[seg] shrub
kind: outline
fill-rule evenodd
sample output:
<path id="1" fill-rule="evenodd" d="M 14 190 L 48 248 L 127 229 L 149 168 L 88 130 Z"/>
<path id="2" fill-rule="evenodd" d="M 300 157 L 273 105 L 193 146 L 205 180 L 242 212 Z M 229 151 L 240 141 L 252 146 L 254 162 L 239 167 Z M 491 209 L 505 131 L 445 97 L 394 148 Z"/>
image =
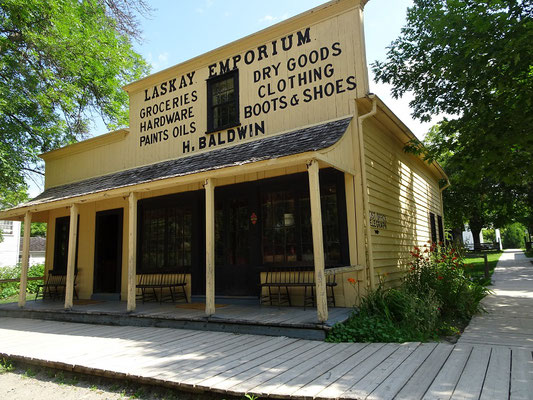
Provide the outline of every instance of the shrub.
<path id="1" fill-rule="evenodd" d="M 440 334 L 445 335 L 457 332 L 456 321 L 466 322 L 475 313 L 481 311 L 480 300 L 487 295 L 488 291 L 485 287 L 471 280 L 465 275 L 463 257 L 456 249 L 433 244 L 415 248 L 411 253 L 413 259 L 401 285 L 397 288 L 385 289 L 384 278 L 380 277 L 378 287 L 367 295 L 361 302 L 359 310 L 355 311 L 347 322 L 335 325 L 328 335 L 327 341 L 340 342 L 344 341 L 361 342 L 387 342 L 426 341 Z"/>
<path id="2" fill-rule="evenodd" d="M 10 297 L 17 294 L 19 291 L 19 282 L 7 282 L 5 283 L 0 283 L 0 299 Z M 0 280 L 9 279 L 20 279 L 21 269 L 21 265 L 9 267 L 0 267 Z M 37 264 L 29 267 L 28 272 L 28 277 L 42 277 L 44 274 L 44 264 Z M 30 293 L 36 293 L 37 286 L 41 281 L 28 281 L 27 286 L 27 291 Z"/>
<path id="3" fill-rule="evenodd" d="M 411 294 L 403 287 L 391 289 L 385 289 L 384 280 L 380 277 L 378 288 L 371 292 L 361 301 L 361 305 L 357 313 L 354 313 L 347 323 L 335 325 L 328 336 L 328 341 L 339 342 L 345 341 L 360 342 L 388 342 L 425 341 L 432 337 L 438 324 L 439 315 L 438 304 L 434 295 L 421 296 Z"/>
<path id="4" fill-rule="evenodd" d="M 522 224 L 518 223 L 514 223 L 509 225 L 502 229 L 502 245 L 504 249 L 511 248 L 521 248 L 525 247 L 525 228 Z"/>
<path id="5" fill-rule="evenodd" d="M 424 295 L 434 294 L 440 304 L 442 315 L 444 319 L 450 318 L 454 319 L 459 318 L 465 320 L 481 310 L 479 301 L 488 294 L 488 290 L 483 286 L 467 277 L 464 270 L 464 259 L 461 253 L 454 248 L 433 245 L 425 245 L 423 249 L 416 247 L 411 253 L 413 259 L 410 264 L 410 269 L 404 279 L 404 284 L 407 290 L 413 294 Z"/>

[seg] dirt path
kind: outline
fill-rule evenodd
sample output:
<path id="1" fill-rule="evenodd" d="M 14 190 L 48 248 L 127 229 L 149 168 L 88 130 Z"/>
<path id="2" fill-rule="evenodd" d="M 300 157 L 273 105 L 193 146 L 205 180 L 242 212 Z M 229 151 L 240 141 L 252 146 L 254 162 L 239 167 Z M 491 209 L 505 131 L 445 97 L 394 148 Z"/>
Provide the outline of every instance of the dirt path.
<path id="1" fill-rule="evenodd" d="M 11 371 L 6 371 L 6 362 L 0 359 L 0 399 L 11 400 L 58 400 L 113 400 L 117 399 L 168 400 L 209 400 L 222 399 L 222 397 L 207 396 L 200 394 L 192 394 L 179 392 L 169 389 L 136 384 L 123 381 L 71 373 L 58 370 L 27 365 L 15 365 Z"/>

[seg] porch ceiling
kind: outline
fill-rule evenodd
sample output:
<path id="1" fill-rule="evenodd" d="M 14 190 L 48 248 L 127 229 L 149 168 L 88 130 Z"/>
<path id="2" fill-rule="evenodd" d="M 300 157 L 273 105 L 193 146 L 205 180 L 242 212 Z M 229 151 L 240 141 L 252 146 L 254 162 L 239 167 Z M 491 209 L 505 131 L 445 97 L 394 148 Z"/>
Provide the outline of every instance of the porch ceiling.
<path id="1" fill-rule="evenodd" d="M 166 161 L 92 178 L 69 184 L 49 188 L 33 199 L 10 210 L 0 211 L 0 216 L 6 212 L 92 194 L 120 188 L 189 175 L 289 156 L 314 151 L 323 150 L 335 144 L 343 135 L 348 127 L 352 117 L 347 117 L 295 130 L 290 132 L 208 152 Z"/>

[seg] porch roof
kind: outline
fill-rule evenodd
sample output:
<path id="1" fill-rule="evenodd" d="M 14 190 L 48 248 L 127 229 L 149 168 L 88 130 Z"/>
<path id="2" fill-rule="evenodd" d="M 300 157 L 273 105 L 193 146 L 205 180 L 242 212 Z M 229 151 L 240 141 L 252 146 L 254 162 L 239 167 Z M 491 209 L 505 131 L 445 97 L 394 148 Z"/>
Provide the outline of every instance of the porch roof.
<path id="1" fill-rule="evenodd" d="M 64 185 L 49 188 L 30 201 L 15 207 L 19 208 L 38 205 L 124 187 L 224 168 L 308 152 L 321 150 L 329 147 L 336 143 L 343 135 L 347 129 L 352 117 L 347 117 L 299 129 L 286 133 L 216 150 L 139 167 Z"/>

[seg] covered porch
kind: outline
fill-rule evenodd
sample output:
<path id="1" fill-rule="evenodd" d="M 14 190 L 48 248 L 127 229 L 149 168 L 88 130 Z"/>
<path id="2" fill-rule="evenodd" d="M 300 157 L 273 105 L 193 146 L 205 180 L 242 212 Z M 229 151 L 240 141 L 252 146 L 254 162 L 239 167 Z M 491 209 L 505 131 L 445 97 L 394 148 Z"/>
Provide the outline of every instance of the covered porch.
<path id="1" fill-rule="evenodd" d="M 265 238 L 265 221 L 260 235 L 250 236 L 252 242 L 240 247 L 261 253 L 259 264 L 272 263 L 295 266 L 305 264 L 306 258 L 314 273 L 313 291 L 315 311 L 312 319 L 306 309 L 304 320 L 323 325 L 329 321 L 327 285 L 327 267 L 334 267 L 339 273 L 339 287 L 335 289 L 343 300 L 342 305 L 351 308 L 366 287 L 366 270 L 360 265 L 364 263 L 364 240 L 356 241 L 356 237 L 362 237 L 362 216 L 356 213 L 356 173 L 347 155 L 354 150 L 351 135 L 347 134 L 352 118 L 348 117 L 226 148 L 128 170 L 48 189 L 33 200 L 14 209 L 2 212 L 2 218 L 23 219 L 28 226 L 32 221 L 48 221 L 55 216 L 54 240 L 54 264 L 63 255 L 66 279 L 64 310 L 77 311 L 73 297 L 76 277 L 87 286 L 80 293 L 80 299 L 90 299 L 97 284 L 104 285 L 115 277 L 114 286 L 126 304 L 116 305 L 133 314 L 138 312 L 138 274 L 160 268 L 151 255 L 150 246 L 157 242 L 156 238 L 143 239 L 149 226 L 156 225 L 158 218 L 153 218 L 147 226 L 145 217 L 150 209 L 156 213 L 170 203 L 179 214 L 172 218 L 189 218 L 182 213 L 188 206 L 191 210 L 191 231 L 182 230 L 172 237 L 180 237 L 180 251 L 173 256 L 173 267 L 188 274 L 188 294 L 200 296 L 204 310 L 194 309 L 190 317 L 217 318 L 227 310 L 253 315 L 258 310 L 244 310 L 232 306 L 224 310 L 215 306 L 215 297 L 220 295 L 221 285 L 234 285 L 250 297 L 261 298 L 252 293 L 264 279 L 264 270 L 260 270 L 250 279 L 236 282 L 237 275 L 235 267 L 239 267 L 238 254 L 225 255 L 226 261 L 231 257 L 234 276 L 228 280 L 232 272 L 217 260 L 221 248 L 227 247 L 220 239 L 217 229 L 217 211 L 226 210 L 223 199 L 243 201 L 251 192 L 246 183 L 258 182 L 255 190 L 265 182 L 277 182 L 285 176 L 288 180 L 285 186 L 302 185 L 304 194 L 289 200 L 294 203 L 303 200 L 309 211 L 309 248 L 303 250 L 304 240 L 300 239 L 297 250 L 273 250 L 266 255 Z M 332 251 L 325 247 L 323 214 L 324 185 L 320 184 L 328 169 L 335 172 L 328 182 L 333 182 L 336 201 L 341 205 L 335 211 L 342 224 L 343 237 Z M 97 269 L 99 240 L 104 244 L 114 237 L 116 241 L 116 263 L 120 267 L 110 274 L 100 267 L 100 277 Z M 19 307 L 44 312 L 38 305 L 26 305 L 25 294 L 29 237 L 24 236 L 24 243 Z M 258 203 L 259 209 L 246 208 L 247 224 L 254 228 L 263 203 Z M 282 225 L 290 226 L 302 211 L 281 214 L 285 221 Z M 99 217 L 115 221 L 116 232 L 99 223 Z M 67 244 L 61 253 L 56 250 L 61 231 Z M 69 210 L 60 232 L 58 221 L 61 210 Z M 334 263 L 328 264 L 328 251 L 339 255 Z M 357 282 L 361 290 L 355 292 L 346 279 Z M 278 314 L 289 313 L 290 318 L 298 319 L 295 314 L 276 308 Z M 249 269 L 258 265 L 249 259 L 244 265 Z M 276 226 L 270 230 L 280 233 L 283 227 Z M 165 273 L 166 257 L 159 271 Z M 187 245 L 197 250 L 187 253 Z M 92 251 L 92 262 L 85 262 Z M 227 235 L 229 228 L 220 230 Z M 79 239 L 81 225 L 83 240 Z M 285 258 L 276 259 L 282 252 Z M 47 262 L 47 271 L 53 265 Z M 92 227 L 88 232 L 85 223 Z"/>
<path id="2" fill-rule="evenodd" d="M 335 323 L 344 322 L 353 311 L 349 308 L 328 308 L 328 321 L 318 322 L 316 310 L 302 307 L 278 307 L 231 301 L 216 304 L 216 314 L 206 317 L 204 304 L 200 303 L 161 304 L 155 303 L 138 303 L 135 311 L 127 312 L 127 302 L 115 301 L 74 300 L 73 307 L 66 311 L 63 303 L 58 301 L 28 301 L 23 309 L 15 303 L 0 304 L 0 317 L 9 317 L 70 322 L 79 322 L 106 325 L 159 327 L 200 330 L 291 337 L 323 341 L 327 333 Z"/>

